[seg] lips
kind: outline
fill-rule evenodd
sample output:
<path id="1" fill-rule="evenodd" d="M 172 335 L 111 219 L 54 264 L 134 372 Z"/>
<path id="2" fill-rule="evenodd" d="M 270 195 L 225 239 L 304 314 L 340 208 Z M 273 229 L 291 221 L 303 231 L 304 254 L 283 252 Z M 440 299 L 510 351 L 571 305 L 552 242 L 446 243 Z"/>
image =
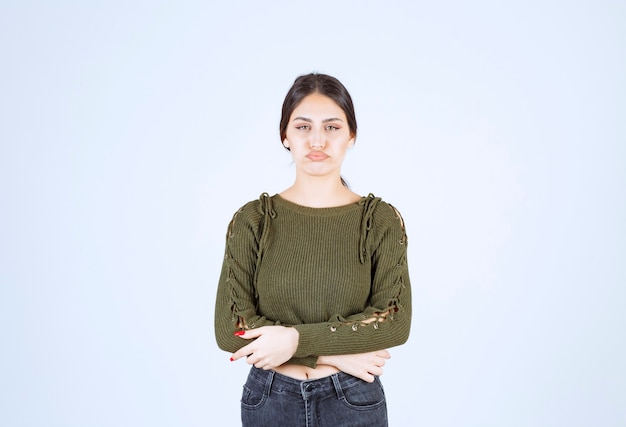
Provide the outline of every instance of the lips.
<path id="1" fill-rule="evenodd" d="M 312 151 L 306 155 L 307 158 L 312 161 L 322 161 L 328 158 L 329 156 L 324 153 L 320 151 Z"/>

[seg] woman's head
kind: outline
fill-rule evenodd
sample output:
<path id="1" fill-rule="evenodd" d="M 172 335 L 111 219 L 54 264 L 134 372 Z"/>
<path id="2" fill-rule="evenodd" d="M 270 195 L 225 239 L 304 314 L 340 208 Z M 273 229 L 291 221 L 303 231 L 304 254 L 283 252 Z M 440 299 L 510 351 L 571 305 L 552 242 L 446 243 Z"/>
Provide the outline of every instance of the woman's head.
<path id="1" fill-rule="evenodd" d="M 285 97 L 282 108 L 282 113 L 279 127 L 280 133 L 281 141 L 285 141 L 287 128 L 290 118 L 294 110 L 302 101 L 306 97 L 312 94 L 317 93 L 325 96 L 331 99 L 342 109 L 345 114 L 349 128 L 353 138 L 356 138 L 357 130 L 357 125 L 353 103 L 350 94 L 341 82 L 335 78 L 325 74 L 311 73 L 297 78 Z"/>

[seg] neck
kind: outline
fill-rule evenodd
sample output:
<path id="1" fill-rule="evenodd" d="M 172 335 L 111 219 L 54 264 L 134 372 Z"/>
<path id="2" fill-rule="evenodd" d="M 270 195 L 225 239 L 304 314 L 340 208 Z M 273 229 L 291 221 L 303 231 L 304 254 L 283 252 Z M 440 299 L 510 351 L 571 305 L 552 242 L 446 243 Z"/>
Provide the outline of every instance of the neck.
<path id="1" fill-rule="evenodd" d="M 358 201 L 360 197 L 342 184 L 340 176 L 326 177 L 297 177 L 293 185 L 281 193 L 282 197 L 293 202 L 304 206 L 315 207 L 329 207 L 345 205 Z"/>

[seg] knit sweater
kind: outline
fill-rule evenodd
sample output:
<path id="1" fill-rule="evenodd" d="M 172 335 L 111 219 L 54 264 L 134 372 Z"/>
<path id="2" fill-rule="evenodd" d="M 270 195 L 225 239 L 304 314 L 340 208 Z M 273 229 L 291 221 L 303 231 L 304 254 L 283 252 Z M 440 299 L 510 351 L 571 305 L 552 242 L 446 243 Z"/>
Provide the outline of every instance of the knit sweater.
<path id="1" fill-rule="evenodd" d="M 411 319 L 411 293 L 406 254 L 407 238 L 402 218 L 394 207 L 371 195 L 349 205 L 326 208 L 310 208 L 292 203 L 278 195 L 270 196 L 264 192 L 259 199 L 247 203 L 235 213 L 228 227 L 225 254 L 217 292 L 215 315 L 215 331 L 218 347 L 232 353 L 251 341 L 234 336 L 236 330 L 257 328 L 266 325 L 292 326 L 300 333 L 297 349 L 290 362 L 315 368 L 318 356 L 362 353 L 388 348 L 402 344 L 408 339 Z"/>

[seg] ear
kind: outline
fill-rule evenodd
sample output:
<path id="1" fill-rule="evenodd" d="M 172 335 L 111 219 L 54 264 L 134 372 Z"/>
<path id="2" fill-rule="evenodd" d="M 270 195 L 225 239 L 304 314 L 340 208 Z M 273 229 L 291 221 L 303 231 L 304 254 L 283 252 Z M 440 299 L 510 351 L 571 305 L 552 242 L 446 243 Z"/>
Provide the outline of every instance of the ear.
<path id="1" fill-rule="evenodd" d="M 351 137 L 348 141 L 348 147 L 350 148 L 354 146 L 355 142 L 355 138 L 356 137 L 352 136 Z"/>
<path id="2" fill-rule="evenodd" d="M 285 138 L 282 143 L 285 148 L 289 149 L 290 147 L 288 140 Z"/>

